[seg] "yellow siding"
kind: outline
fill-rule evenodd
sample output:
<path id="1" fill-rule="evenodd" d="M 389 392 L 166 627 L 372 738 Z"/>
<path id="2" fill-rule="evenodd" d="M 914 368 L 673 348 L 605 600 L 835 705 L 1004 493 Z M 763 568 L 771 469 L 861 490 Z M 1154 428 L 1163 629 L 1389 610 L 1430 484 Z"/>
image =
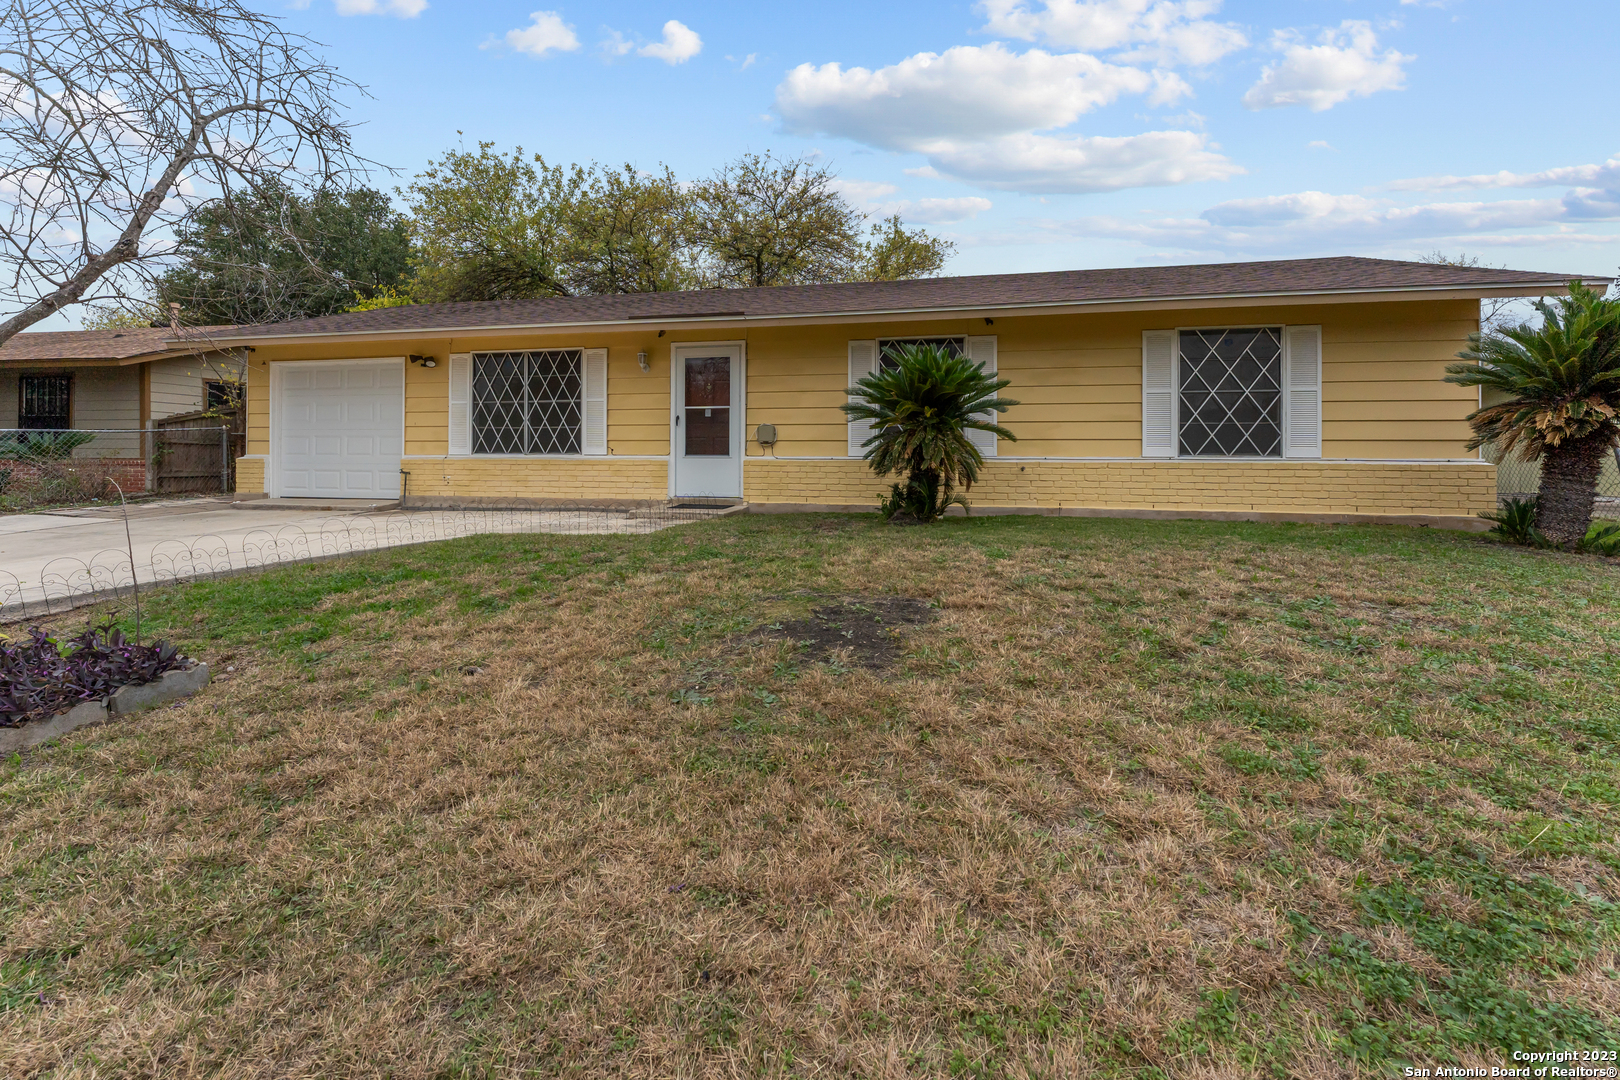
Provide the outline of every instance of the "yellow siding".
<path id="1" fill-rule="evenodd" d="M 470 498 L 650 498 L 667 491 L 671 345 L 700 341 L 744 340 L 747 360 L 746 434 L 764 422 L 777 426 L 778 443 L 769 451 L 748 440 L 745 498 L 763 501 L 870 504 L 887 485 L 873 480 L 860 460 L 846 457 L 847 341 L 892 336 L 995 334 L 1000 374 L 1013 382 L 1006 394 L 1020 402 L 1002 420 L 1020 439 L 1002 446 L 975 498 L 982 504 L 1250 510 L 1262 507 L 1344 513 L 1469 513 L 1491 506 L 1490 467 L 1446 462 L 1468 459 L 1466 417 L 1477 405 L 1477 392 L 1441 382 L 1445 368 L 1478 324 L 1475 301 L 1417 301 L 1070 315 L 997 316 L 991 326 L 981 318 L 767 327 L 725 327 L 657 336 L 657 328 L 616 333 L 532 332 L 503 336 L 262 347 L 254 356 L 249 377 L 248 454 L 268 453 L 268 362 L 432 354 L 437 368 L 407 367 L 406 452 L 414 493 Z M 1148 328 L 1320 324 L 1323 329 L 1323 458 L 1319 462 L 1034 461 L 1030 459 L 1138 459 L 1141 436 L 1141 333 Z M 547 347 L 607 347 L 609 354 L 608 413 L 609 459 L 446 458 L 449 353 Z M 647 352 L 652 371 L 639 370 L 638 351 Z"/>
<path id="2" fill-rule="evenodd" d="M 1469 518 L 1495 506 L 1495 468 L 1486 462 L 1372 463 L 1328 462 L 1221 462 L 1199 461 L 1045 462 L 1002 459 L 988 462 L 981 481 L 967 496 L 976 507 L 1092 508 L 1194 512 L 1260 512 L 1314 514 L 1429 515 Z M 755 458 L 745 468 L 745 498 L 754 503 L 796 503 L 875 506 L 891 482 L 874 478 L 862 462 L 848 459 L 802 460 Z"/>

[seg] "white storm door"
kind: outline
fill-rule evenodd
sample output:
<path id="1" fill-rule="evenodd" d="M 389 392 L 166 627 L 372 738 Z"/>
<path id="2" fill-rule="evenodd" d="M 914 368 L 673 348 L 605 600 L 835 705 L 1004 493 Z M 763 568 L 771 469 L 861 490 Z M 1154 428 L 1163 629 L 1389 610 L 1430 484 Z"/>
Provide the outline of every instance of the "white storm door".
<path id="1" fill-rule="evenodd" d="M 742 494 L 743 416 L 743 361 L 741 345 L 698 346 L 674 346 L 672 370 L 672 460 L 674 475 L 673 494 L 678 497 L 740 498 Z"/>
<path id="2" fill-rule="evenodd" d="M 274 494 L 281 497 L 336 498 L 399 498 L 404 428 L 404 361 L 400 359 L 338 362 L 290 362 L 275 365 L 278 386 L 272 417 L 275 437 Z"/>

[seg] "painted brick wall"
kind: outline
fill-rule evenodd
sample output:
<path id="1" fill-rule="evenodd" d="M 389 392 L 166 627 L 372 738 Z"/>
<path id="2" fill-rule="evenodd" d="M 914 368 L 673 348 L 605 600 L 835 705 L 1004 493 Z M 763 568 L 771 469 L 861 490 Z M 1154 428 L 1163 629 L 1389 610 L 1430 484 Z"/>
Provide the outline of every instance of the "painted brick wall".
<path id="1" fill-rule="evenodd" d="M 236 492 L 241 493 L 264 493 L 264 483 L 265 465 L 263 457 L 240 457 L 236 463 Z"/>
<path id="2" fill-rule="evenodd" d="M 991 460 L 968 498 L 977 506 L 1064 507 L 1194 511 L 1246 511 L 1291 513 L 1471 516 L 1495 506 L 1495 467 L 1483 462 L 1158 462 L 1146 461 L 1060 462 Z M 863 461 L 839 459 L 785 459 L 749 458 L 745 468 L 745 497 L 751 502 L 875 504 L 890 482 L 876 479 Z"/>
<path id="3" fill-rule="evenodd" d="M 498 458 L 407 458 L 402 465 L 409 472 L 408 499 L 438 500 L 497 501 L 508 499 L 581 501 L 663 499 L 668 492 L 668 466 L 665 460 L 613 458 L 543 460 Z"/>

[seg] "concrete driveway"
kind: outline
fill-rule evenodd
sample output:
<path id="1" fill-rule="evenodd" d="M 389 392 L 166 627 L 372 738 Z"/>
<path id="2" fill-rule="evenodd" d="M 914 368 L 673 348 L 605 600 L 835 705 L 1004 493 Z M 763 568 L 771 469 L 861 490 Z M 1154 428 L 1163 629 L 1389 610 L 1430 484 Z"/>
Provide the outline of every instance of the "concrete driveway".
<path id="1" fill-rule="evenodd" d="M 644 533 L 713 514 L 672 510 L 632 513 L 595 509 L 397 511 L 366 502 L 263 500 L 234 503 L 228 498 L 159 501 L 132 506 L 128 512 L 129 545 L 126 541 L 124 518 L 117 507 L 0 516 L 0 615 L 13 617 L 30 613 L 37 606 L 56 607 L 131 584 L 130 545 L 134 553 L 134 578 L 142 583 L 196 577 L 265 565 L 486 533 L 526 532 L 587 534 Z"/>
<path id="2" fill-rule="evenodd" d="M 0 515 L 0 607 L 9 607 L 14 600 L 39 601 L 49 595 L 44 585 L 49 577 L 67 593 L 92 582 L 119 586 L 129 584 L 129 556 L 123 515 L 117 507 Z M 239 554 L 257 533 L 282 534 L 290 527 L 314 534 L 336 522 L 347 524 L 367 517 L 367 508 L 338 511 L 255 508 L 252 502 L 233 504 L 229 498 L 164 500 L 128 508 L 128 530 L 140 582 L 171 575 L 162 573 L 163 552 L 193 549 L 200 541 L 206 547 Z M 21 590 L 18 596 L 6 596 L 8 588 Z M 157 552 L 159 569 L 154 570 L 153 554 Z M 14 587 L 5 575 L 17 579 Z"/>

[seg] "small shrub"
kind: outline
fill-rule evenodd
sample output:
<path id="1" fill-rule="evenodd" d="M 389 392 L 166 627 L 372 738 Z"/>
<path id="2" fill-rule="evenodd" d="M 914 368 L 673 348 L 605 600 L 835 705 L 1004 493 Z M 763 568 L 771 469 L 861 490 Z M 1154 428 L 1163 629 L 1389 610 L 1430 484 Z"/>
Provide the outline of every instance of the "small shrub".
<path id="1" fill-rule="evenodd" d="M 1539 499 L 1507 499 L 1496 512 L 1485 512 L 1478 515 L 1483 519 L 1494 523 L 1491 534 L 1508 543 L 1548 548 L 1552 543 L 1535 528 Z"/>
<path id="2" fill-rule="evenodd" d="M 30 720 L 43 719 L 87 701 L 103 699 L 122 686 L 143 684 L 180 665 L 182 659 L 175 647 L 158 640 L 146 646 L 129 643 L 117 628 L 87 628 L 81 635 L 68 639 L 54 637 L 36 626 L 23 639 L 0 638 L 0 727 L 13 727 Z"/>
<path id="3" fill-rule="evenodd" d="M 1620 557 L 1620 524 L 1609 522 L 1595 522 L 1586 535 L 1577 545 L 1577 549 L 1585 553 L 1601 555 L 1607 557 Z"/>
<path id="4" fill-rule="evenodd" d="M 71 456 L 73 451 L 95 440 L 96 436 L 93 432 L 69 430 L 15 430 L 0 433 L 0 458 L 35 462 L 63 460 Z"/>

